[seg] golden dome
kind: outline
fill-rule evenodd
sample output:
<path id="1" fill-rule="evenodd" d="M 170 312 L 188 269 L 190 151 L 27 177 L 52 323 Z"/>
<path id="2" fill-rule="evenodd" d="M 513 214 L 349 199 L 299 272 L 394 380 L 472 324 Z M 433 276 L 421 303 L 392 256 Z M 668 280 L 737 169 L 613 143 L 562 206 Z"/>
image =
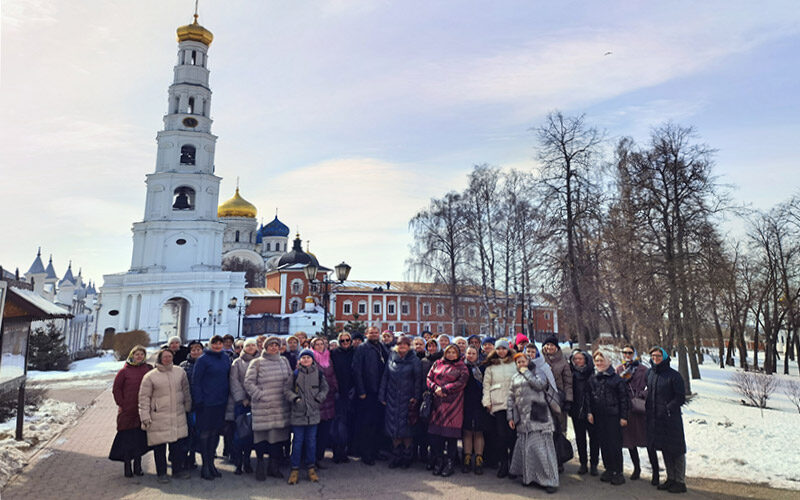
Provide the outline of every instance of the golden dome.
<path id="1" fill-rule="evenodd" d="M 244 199 L 240 196 L 238 186 L 233 197 L 219 205 L 218 210 L 218 217 L 243 217 L 256 218 L 257 210 L 255 206 Z"/>
<path id="2" fill-rule="evenodd" d="M 178 42 L 189 41 L 197 41 L 209 46 L 213 40 L 213 35 L 209 30 L 198 24 L 197 19 L 198 15 L 194 13 L 194 22 L 188 25 L 182 26 L 177 29 L 177 38 Z"/>

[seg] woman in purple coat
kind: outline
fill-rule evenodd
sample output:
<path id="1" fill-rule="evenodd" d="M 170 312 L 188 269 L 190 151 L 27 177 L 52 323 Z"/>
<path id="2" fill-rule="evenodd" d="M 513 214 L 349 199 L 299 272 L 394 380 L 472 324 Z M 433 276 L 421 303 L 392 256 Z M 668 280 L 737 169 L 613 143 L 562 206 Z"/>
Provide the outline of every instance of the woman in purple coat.
<path id="1" fill-rule="evenodd" d="M 427 377 L 427 387 L 433 394 L 433 403 L 432 412 L 428 426 L 429 439 L 431 443 L 432 452 L 435 458 L 434 475 L 449 476 L 454 473 L 454 465 L 458 455 L 457 446 L 457 441 L 461 436 L 463 420 L 464 391 L 470 375 L 468 370 L 461 358 L 459 347 L 453 343 L 445 348 L 443 357 L 434 363 Z M 445 458 L 444 452 L 446 447 L 447 454 Z"/>
<path id="2" fill-rule="evenodd" d="M 336 400 L 338 396 L 338 384 L 335 371 L 331 359 L 331 353 L 328 348 L 326 340 L 321 337 L 316 337 L 311 342 L 313 356 L 318 368 L 324 376 L 329 388 L 327 395 L 320 407 L 320 422 L 317 427 L 316 452 L 316 464 L 318 469 L 326 468 L 320 463 L 324 457 L 325 450 L 330 446 L 331 425 L 336 414 Z"/>
<path id="3" fill-rule="evenodd" d="M 641 362 L 638 354 L 632 345 L 626 344 L 622 349 L 623 363 L 616 367 L 616 371 L 626 383 L 631 404 L 627 426 L 623 428 L 623 447 L 628 449 L 634 469 L 630 479 L 635 480 L 639 479 L 641 472 L 638 447 L 647 447 L 646 422 L 645 406 L 647 387 L 647 369 Z M 648 448 L 648 453 L 654 477 L 658 478 L 659 468 L 657 453 L 654 449 Z M 655 484 L 659 484 L 656 479 Z"/>
<path id="4" fill-rule="evenodd" d="M 124 477 L 131 477 L 135 474 L 139 476 L 143 476 L 141 458 L 148 450 L 146 433 L 141 428 L 141 424 L 138 408 L 138 393 L 144 376 L 153 368 L 145 362 L 146 350 L 142 345 L 137 345 L 132 348 L 123 368 L 116 375 L 113 386 L 113 396 L 118 407 L 117 420 L 117 434 L 113 443 L 109 458 L 116 461 L 124 461 Z"/>

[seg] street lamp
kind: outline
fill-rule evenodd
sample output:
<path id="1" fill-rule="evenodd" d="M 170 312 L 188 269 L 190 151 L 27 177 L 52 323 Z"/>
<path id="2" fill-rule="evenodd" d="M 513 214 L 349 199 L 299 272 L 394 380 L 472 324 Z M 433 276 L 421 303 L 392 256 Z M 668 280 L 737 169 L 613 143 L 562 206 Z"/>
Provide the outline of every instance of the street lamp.
<path id="1" fill-rule="evenodd" d="M 212 337 L 215 335 L 216 325 L 221 323 L 221 318 L 223 311 L 221 308 L 215 315 L 212 309 L 208 309 L 208 316 L 209 322 L 212 326 Z"/>
<path id="2" fill-rule="evenodd" d="M 99 318 L 99 314 L 101 307 L 102 309 L 102 305 L 101 300 L 97 299 L 94 305 L 95 317 L 95 329 L 93 339 L 93 350 L 97 349 L 98 334 Z"/>
<path id="3" fill-rule="evenodd" d="M 337 280 L 328 280 L 327 277 L 322 280 L 317 280 L 316 276 L 319 268 L 311 262 L 304 267 L 304 273 L 310 284 L 319 283 L 323 285 L 324 320 L 323 323 L 323 336 L 327 338 L 327 331 L 328 325 L 327 321 L 328 313 L 330 290 L 330 285 L 344 282 L 347 278 L 352 267 L 343 262 L 334 267 Z"/>
<path id="4" fill-rule="evenodd" d="M 208 319 L 209 318 L 203 317 L 204 318 L 197 317 L 196 320 L 199 327 L 198 340 L 198 342 L 202 342 L 202 328 Z"/>
<path id="5" fill-rule="evenodd" d="M 237 339 L 240 338 L 242 315 L 242 311 L 249 307 L 252 301 L 250 298 L 245 298 L 244 304 L 240 305 L 237 305 L 238 300 L 237 297 L 232 297 L 227 307 L 232 310 L 236 309 L 238 314 L 237 325 Z"/>

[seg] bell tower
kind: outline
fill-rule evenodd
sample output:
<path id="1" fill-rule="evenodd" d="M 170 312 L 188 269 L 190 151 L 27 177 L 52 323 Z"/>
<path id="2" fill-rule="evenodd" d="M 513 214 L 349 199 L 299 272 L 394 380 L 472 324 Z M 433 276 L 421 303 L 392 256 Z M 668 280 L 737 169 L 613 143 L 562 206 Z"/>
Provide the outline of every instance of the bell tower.
<path id="1" fill-rule="evenodd" d="M 220 178 L 215 175 L 214 154 L 217 137 L 211 133 L 212 121 L 210 115 L 211 93 L 209 84 L 208 51 L 213 38 L 212 33 L 198 23 L 196 12 L 193 23 L 177 28 L 178 49 L 172 84 L 168 88 L 167 112 L 163 119 L 164 127 L 156 136 L 158 147 L 155 172 L 146 176 L 147 194 L 143 221 L 133 225 L 134 247 L 131 266 L 131 272 L 212 271 L 221 269 L 223 223 L 218 222 L 217 212 Z"/>

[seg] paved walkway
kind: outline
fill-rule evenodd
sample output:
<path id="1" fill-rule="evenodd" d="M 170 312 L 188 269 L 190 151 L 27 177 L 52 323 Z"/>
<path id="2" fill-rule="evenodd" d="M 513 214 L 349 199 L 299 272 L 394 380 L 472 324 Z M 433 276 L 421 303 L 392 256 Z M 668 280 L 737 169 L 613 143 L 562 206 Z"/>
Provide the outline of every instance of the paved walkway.
<path id="1" fill-rule="evenodd" d="M 297 486 L 288 486 L 284 480 L 269 479 L 265 482 L 256 482 L 252 475 L 234 476 L 230 464 L 221 464 L 222 478 L 211 482 L 202 480 L 195 474 L 191 480 L 173 480 L 170 484 L 160 485 L 155 480 L 152 453 L 144 461 L 145 476 L 129 479 L 122 477 L 122 464 L 107 460 L 107 454 L 114 437 L 116 408 L 110 390 L 106 388 L 76 424 L 50 443 L 29 466 L 0 493 L 2 500 L 93 499 L 125 499 L 188 498 L 215 499 L 240 498 L 368 498 L 372 500 L 389 499 L 457 498 L 461 500 L 475 498 L 573 498 L 577 499 L 662 498 L 676 498 L 671 495 L 657 491 L 646 481 L 628 481 L 624 486 L 616 487 L 601 482 L 595 477 L 577 476 L 575 464 L 568 464 L 558 494 L 548 495 L 540 490 L 523 487 L 515 481 L 497 479 L 489 469 L 483 477 L 458 473 L 450 478 L 435 478 L 419 466 L 406 470 L 389 470 L 384 462 L 369 468 L 356 461 L 343 465 L 335 465 L 326 460 L 329 468 L 320 472 L 321 482 L 315 485 L 303 479 Z M 799 492 L 771 489 L 766 487 L 709 480 L 689 479 L 690 493 L 679 498 L 704 499 L 758 498 L 771 499 L 798 499 Z"/>

